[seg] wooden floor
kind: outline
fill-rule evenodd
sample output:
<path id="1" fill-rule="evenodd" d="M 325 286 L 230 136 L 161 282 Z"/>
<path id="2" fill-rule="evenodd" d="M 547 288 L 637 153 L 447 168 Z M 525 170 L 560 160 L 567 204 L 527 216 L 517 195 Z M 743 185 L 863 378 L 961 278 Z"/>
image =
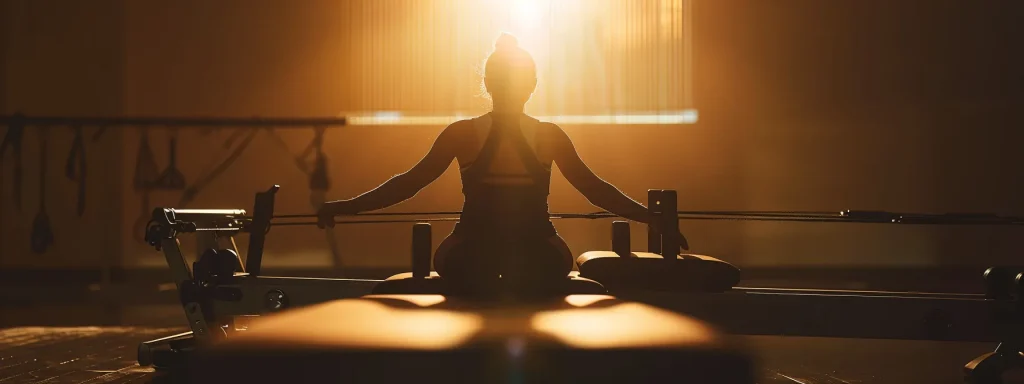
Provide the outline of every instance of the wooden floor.
<path id="1" fill-rule="evenodd" d="M 963 343 L 775 337 L 744 337 L 760 360 L 761 384 L 864 384 L 868 383 L 923 384 L 962 383 L 961 368 L 964 363 L 994 347 L 986 343 Z M 18 327 L 0 330 L 0 384 L 31 383 L 61 384 L 66 383 L 150 383 L 168 381 L 151 369 L 139 367 L 135 361 L 137 343 L 178 332 L 182 328 L 170 327 Z"/>
<path id="2" fill-rule="evenodd" d="M 125 292 L 117 292 L 115 299 L 99 302 L 84 299 L 87 295 L 69 295 L 67 290 L 50 289 L 6 287 L 0 295 L 0 384 L 31 383 L 143 383 L 166 382 L 161 375 L 136 365 L 136 346 L 140 342 L 180 332 L 185 321 L 181 307 L 173 304 L 177 298 L 174 292 L 151 285 L 148 289 L 123 289 L 145 299 L 126 305 Z M 965 363 L 995 347 L 989 343 L 968 343 L 781 337 L 743 337 L 759 362 L 759 383 L 766 384 L 925 384 L 962 383 L 962 368 Z M 30 297 L 19 297 L 19 292 L 37 293 Z M 789 287 L 793 284 L 787 280 L 778 285 Z M 1024 379 L 1015 379 L 1007 383 L 1024 383 Z M 39 292 L 50 293 L 48 297 L 37 297 Z M 101 325 L 83 328 L 82 324 Z M 35 327 L 41 323 L 50 327 Z"/>
<path id="3" fill-rule="evenodd" d="M 746 338 L 760 360 L 762 383 L 810 384 L 927 383 L 963 383 L 962 368 L 965 363 L 982 354 L 989 352 L 994 346 L 987 343 L 969 343 L 918 341 L 849 339 L 757 336 Z M 1010 380 L 1011 383 L 1024 383 Z"/>
<path id="4" fill-rule="evenodd" d="M 152 382 L 154 370 L 139 367 L 135 360 L 138 342 L 159 337 L 174 332 L 174 328 L 120 327 L 72 327 L 66 328 L 34 327 L 9 328 L 0 332 L 0 383 L 7 384 L 36 383 L 86 383 L 91 384 Z"/>

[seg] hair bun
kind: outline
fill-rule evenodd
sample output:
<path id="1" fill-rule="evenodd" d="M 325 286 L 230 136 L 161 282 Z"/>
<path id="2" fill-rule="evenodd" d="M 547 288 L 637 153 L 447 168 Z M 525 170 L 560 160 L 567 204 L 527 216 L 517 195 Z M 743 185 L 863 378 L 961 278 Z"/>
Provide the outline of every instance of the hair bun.
<path id="1" fill-rule="evenodd" d="M 518 48 L 518 41 L 516 37 L 508 33 L 502 33 L 497 39 L 495 43 L 495 51 L 505 51 L 505 52 L 517 49 Z"/>

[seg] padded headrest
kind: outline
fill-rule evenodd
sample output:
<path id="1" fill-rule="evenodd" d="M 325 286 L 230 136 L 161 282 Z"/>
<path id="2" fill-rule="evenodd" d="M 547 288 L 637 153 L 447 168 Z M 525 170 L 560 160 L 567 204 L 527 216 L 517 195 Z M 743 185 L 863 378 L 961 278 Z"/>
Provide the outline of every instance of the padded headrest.
<path id="1" fill-rule="evenodd" d="M 731 264 L 709 256 L 688 254 L 680 255 L 673 259 L 666 259 L 656 253 L 640 252 L 632 252 L 629 257 L 621 257 L 616 253 L 608 251 L 593 251 L 582 254 L 577 260 L 581 276 L 593 279 L 601 283 L 611 290 L 622 289 L 635 289 L 665 291 L 696 292 L 719 292 L 726 291 L 737 285 L 740 280 L 740 270 Z"/>

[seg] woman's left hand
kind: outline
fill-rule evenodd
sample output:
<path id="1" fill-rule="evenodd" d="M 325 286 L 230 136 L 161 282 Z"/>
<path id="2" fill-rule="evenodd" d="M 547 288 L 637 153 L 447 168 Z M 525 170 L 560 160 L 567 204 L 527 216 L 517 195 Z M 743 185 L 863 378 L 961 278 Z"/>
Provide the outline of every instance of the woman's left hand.
<path id="1" fill-rule="evenodd" d="M 678 243 L 679 249 L 676 250 L 676 252 L 685 251 L 689 251 L 689 245 L 687 240 L 683 234 L 680 231 L 676 236 L 676 242 Z M 662 249 L 661 251 L 663 255 L 669 255 L 672 251 L 666 249 Z"/>
<path id="2" fill-rule="evenodd" d="M 681 250 L 689 250 L 689 246 L 688 241 L 681 231 L 677 233 L 677 237 L 676 239 L 679 245 Z M 649 216 L 646 218 L 648 225 L 654 224 L 652 225 L 658 226 L 658 218 Z"/>

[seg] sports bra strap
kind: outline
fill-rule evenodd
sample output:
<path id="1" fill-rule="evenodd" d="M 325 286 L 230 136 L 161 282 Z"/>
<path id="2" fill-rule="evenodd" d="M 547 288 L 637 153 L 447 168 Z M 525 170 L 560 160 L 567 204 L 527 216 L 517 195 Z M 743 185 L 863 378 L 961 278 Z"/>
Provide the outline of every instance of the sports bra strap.
<path id="1" fill-rule="evenodd" d="M 527 141 L 520 128 L 521 118 L 510 124 L 506 119 L 495 119 L 492 113 L 476 118 L 475 123 L 483 123 L 482 119 L 487 118 L 491 126 L 486 140 L 476 158 L 463 173 L 464 183 L 467 179 L 476 180 L 486 175 L 496 155 L 500 144 L 503 139 L 507 138 L 527 171 L 537 184 L 541 185 L 548 180 L 550 171 L 545 167 Z"/>

